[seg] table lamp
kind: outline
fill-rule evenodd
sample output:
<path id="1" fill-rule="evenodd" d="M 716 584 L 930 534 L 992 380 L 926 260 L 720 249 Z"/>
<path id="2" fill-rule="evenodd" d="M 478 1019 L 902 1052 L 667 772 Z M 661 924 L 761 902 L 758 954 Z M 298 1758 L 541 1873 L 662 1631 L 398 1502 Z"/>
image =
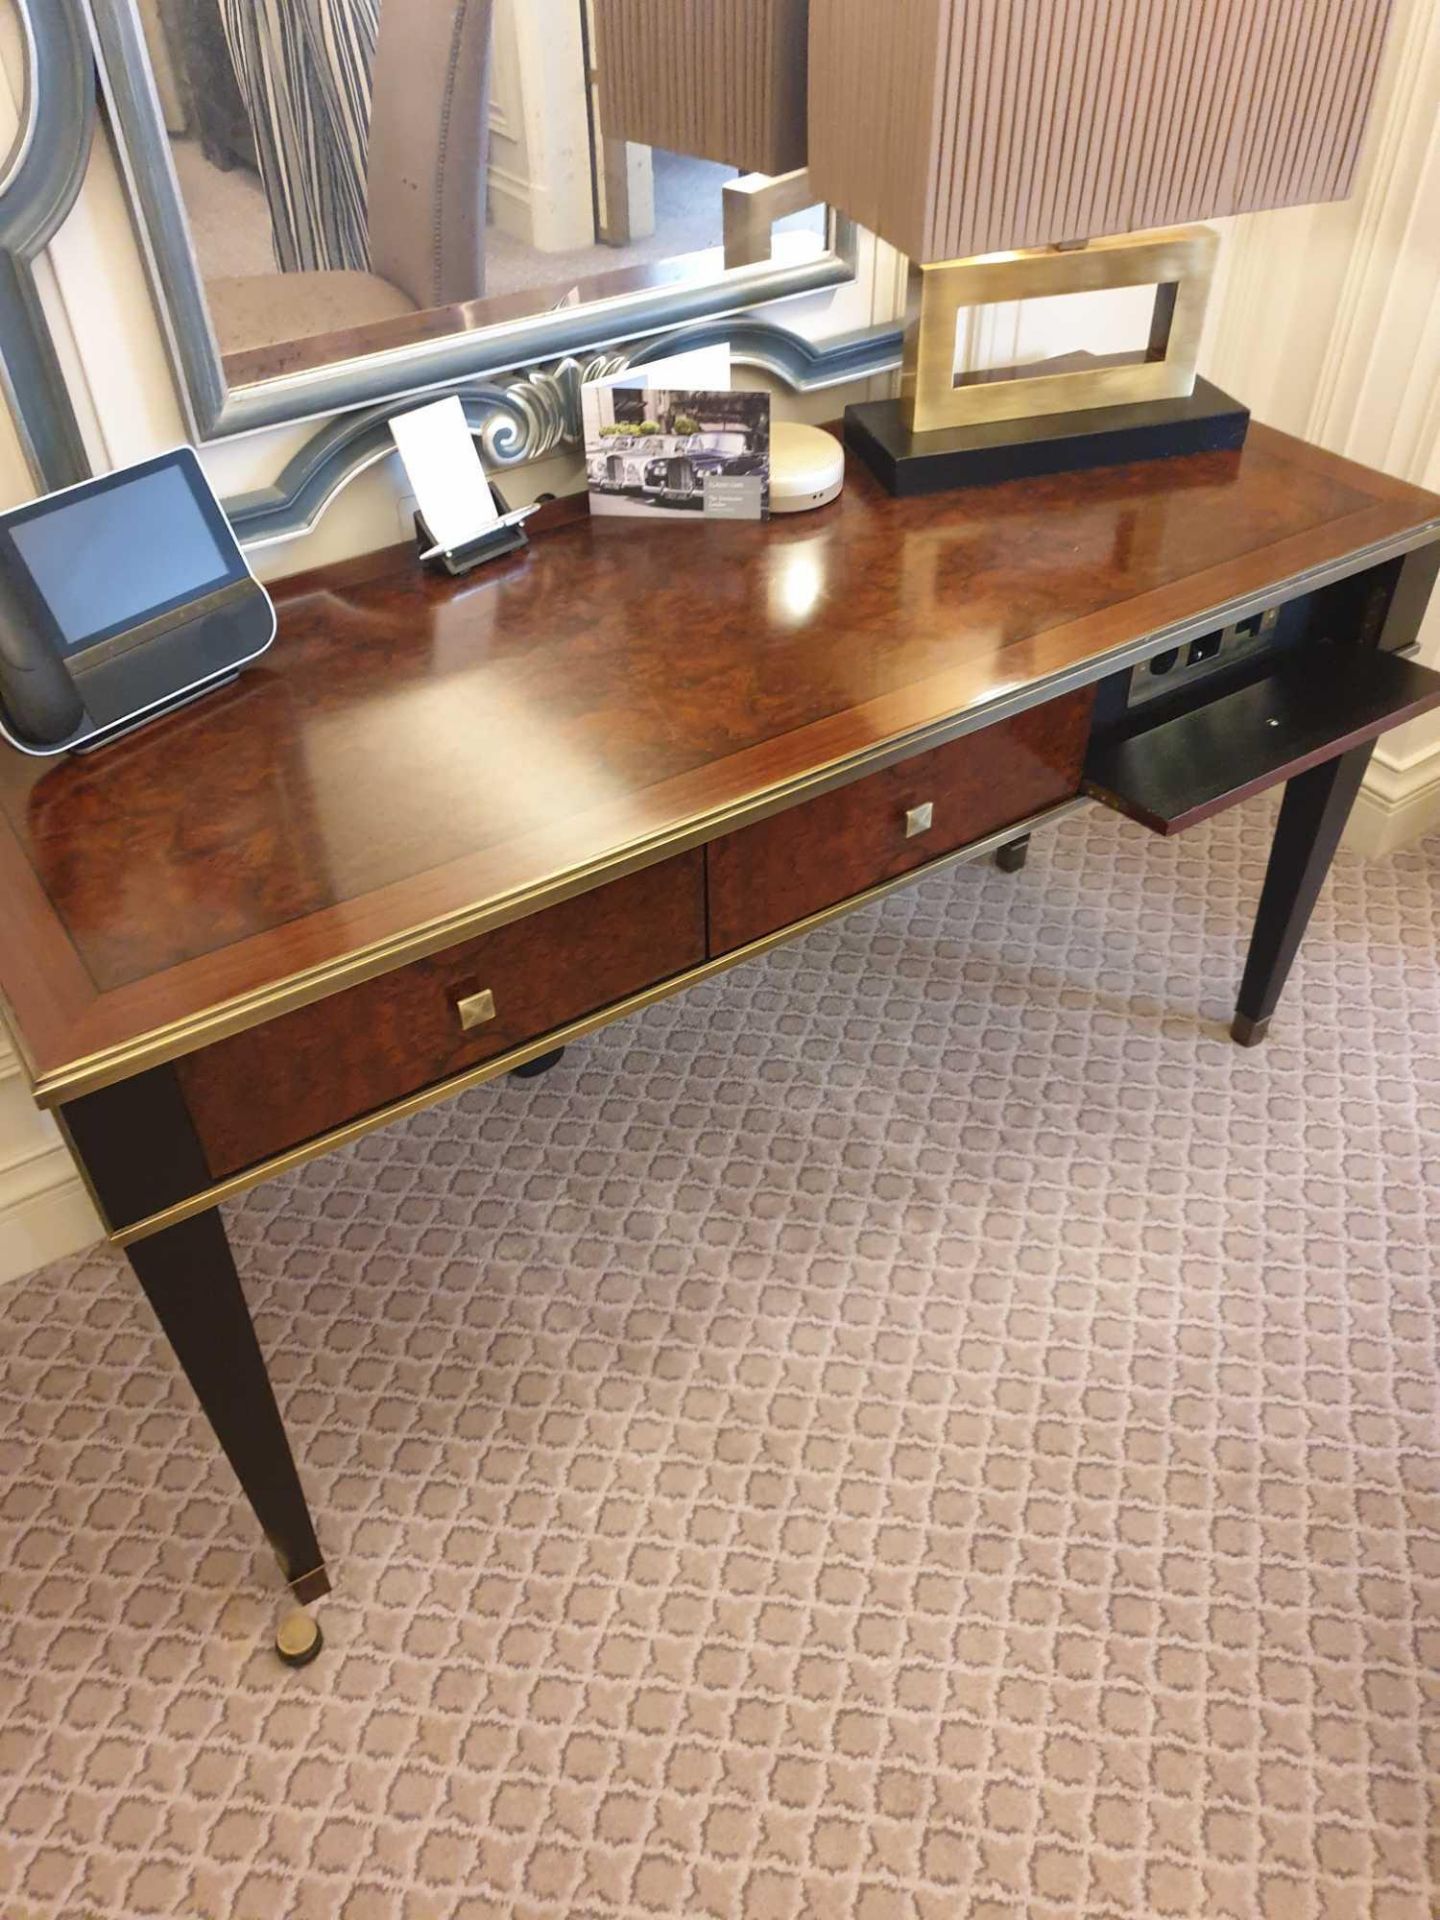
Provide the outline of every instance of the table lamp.
<path id="1" fill-rule="evenodd" d="M 1392 0 L 884 0 L 810 0 L 808 169 L 814 192 L 909 256 L 912 268 L 900 399 L 848 409 L 846 438 L 896 494 L 1244 444 L 1248 411 L 1197 377 L 1197 362 L 1219 236 L 1184 222 L 1344 197 L 1351 191 Z M 957 316 L 973 306 L 1130 286 L 1157 288 L 1149 337 L 1130 354 L 1083 356 L 956 376 Z"/>

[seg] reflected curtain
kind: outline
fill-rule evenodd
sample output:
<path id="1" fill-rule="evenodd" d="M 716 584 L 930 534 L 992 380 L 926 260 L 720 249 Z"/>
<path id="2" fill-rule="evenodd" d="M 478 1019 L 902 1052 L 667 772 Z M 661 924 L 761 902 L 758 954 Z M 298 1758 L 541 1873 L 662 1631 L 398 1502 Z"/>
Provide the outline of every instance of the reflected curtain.
<path id="1" fill-rule="evenodd" d="M 368 271 L 371 263 L 367 210 L 367 165 L 380 0 L 220 0 L 226 36 L 255 137 L 261 178 L 270 208 L 276 263 L 283 272 L 344 269 Z"/>

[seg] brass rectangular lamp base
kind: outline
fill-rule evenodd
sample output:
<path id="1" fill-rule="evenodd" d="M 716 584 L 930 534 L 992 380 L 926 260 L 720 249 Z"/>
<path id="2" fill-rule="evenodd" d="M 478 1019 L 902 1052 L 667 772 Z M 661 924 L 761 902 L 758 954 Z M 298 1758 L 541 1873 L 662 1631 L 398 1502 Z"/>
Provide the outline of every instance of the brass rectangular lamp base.
<path id="1" fill-rule="evenodd" d="M 1184 399 L 1194 390 L 1203 328 L 1219 243 L 1215 230 L 1199 226 L 1103 238 L 1073 249 L 1039 248 L 911 267 L 900 406 L 907 426 L 915 433 L 1138 403 Z M 1121 364 L 1090 358 L 1076 370 L 1023 372 L 1004 378 L 955 377 L 958 318 L 962 311 L 997 304 L 1149 285 L 1157 289 L 1149 337 L 1143 352 Z"/>
<path id="2" fill-rule="evenodd" d="M 1218 246 L 1213 229 L 1191 227 L 1107 238 L 1076 248 L 1041 248 L 913 267 L 900 398 L 847 408 L 846 439 L 893 494 L 905 495 L 1243 446 L 1249 411 L 1197 377 L 1197 360 Z M 1155 287 L 1155 299 L 1146 346 L 1130 355 L 1072 354 L 1002 373 L 956 375 L 957 331 L 961 311 L 998 304 L 1131 287 Z"/>

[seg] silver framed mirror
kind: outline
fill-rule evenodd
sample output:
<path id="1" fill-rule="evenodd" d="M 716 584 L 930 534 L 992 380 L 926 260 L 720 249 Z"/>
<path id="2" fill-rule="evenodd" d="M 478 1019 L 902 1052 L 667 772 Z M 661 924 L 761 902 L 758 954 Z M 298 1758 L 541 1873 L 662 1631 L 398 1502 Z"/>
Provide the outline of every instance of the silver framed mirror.
<path id="1" fill-rule="evenodd" d="M 778 186 L 773 246 L 757 245 L 752 201 L 729 214 L 729 265 L 724 185 L 736 169 L 607 140 L 598 119 L 590 0 L 434 0 L 408 0 L 388 17 L 380 0 L 17 0 L 23 12 L 53 8 L 88 21 L 118 154 L 192 436 L 201 443 L 284 423 L 375 408 L 409 393 L 483 383 L 537 364 L 597 355 L 740 315 L 761 304 L 838 286 L 854 277 L 854 232 L 825 208 L 806 207 L 794 177 Z M 276 80 L 277 50 L 246 41 L 284 13 L 275 35 L 293 53 L 297 19 L 321 22 L 319 50 L 299 77 Z M 342 161 L 317 181 L 297 181 L 322 100 L 340 123 L 326 135 Z M 496 150 L 521 128 L 529 141 L 525 165 L 544 182 L 527 215 L 515 211 L 517 169 L 496 163 Z M 436 166 L 460 171 L 464 216 L 458 219 Z M 443 131 L 460 124 L 483 130 L 472 150 Z M 275 310 L 297 304 L 300 330 L 287 336 Z M 274 268 L 256 272 L 258 245 L 273 248 Z M 327 309 L 345 325 L 315 327 Z"/>
<path id="2" fill-rule="evenodd" d="M 15 18 L 23 43 L 24 82 L 16 137 L 0 172 L 0 376 L 23 453 L 38 485 L 49 488 L 64 486 L 89 476 L 89 458 L 35 278 L 34 265 L 73 207 L 83 181 L 96 126 L 93 62 L 83 19 L 77 8 L 54 3 L 32 12 L 27 0 L 18 0 Z"/>

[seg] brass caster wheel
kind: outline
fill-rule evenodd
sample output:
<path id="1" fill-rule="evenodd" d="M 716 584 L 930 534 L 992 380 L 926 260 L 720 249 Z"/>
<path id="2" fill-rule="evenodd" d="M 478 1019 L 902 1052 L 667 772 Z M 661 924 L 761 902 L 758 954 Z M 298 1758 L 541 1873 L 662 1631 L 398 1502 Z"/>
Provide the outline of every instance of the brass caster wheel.
<path id="1" fill-rule="evenodd" d="M 324 1644 L 322 1631 L 317 1621 L 304 1611 L 296 1608 L 285 1616 L 276 1631 L 275 1644 L 278 1656 L 285 1665 L 297 1668 L 306 1666 L 320 1655 Z"/>

